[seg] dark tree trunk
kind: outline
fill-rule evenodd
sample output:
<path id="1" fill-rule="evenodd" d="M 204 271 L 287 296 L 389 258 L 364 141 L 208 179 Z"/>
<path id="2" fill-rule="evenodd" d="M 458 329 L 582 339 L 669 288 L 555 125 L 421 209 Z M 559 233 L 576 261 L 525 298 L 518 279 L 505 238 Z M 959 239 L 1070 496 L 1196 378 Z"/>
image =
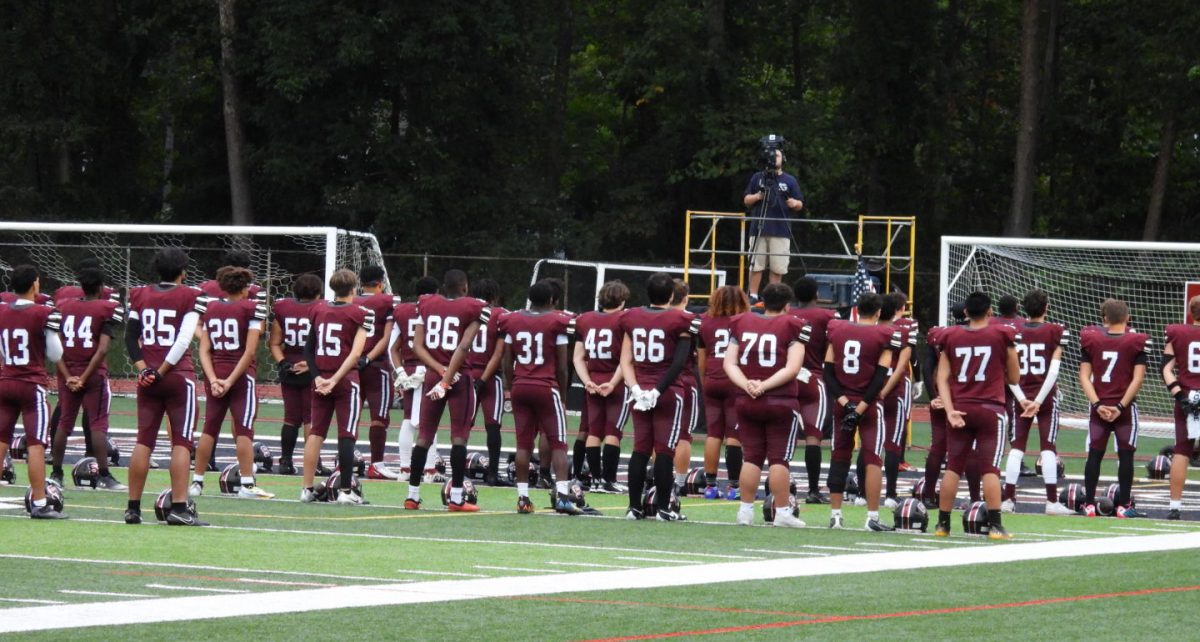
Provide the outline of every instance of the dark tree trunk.
<path id="1" fill-rule="evenodd" d="M 1019 127 L 1016 147 L 1011 208 L 1004 235 L 1018 237 L 1028 236 L 1031 230 L 1034 199 L 1033 194 L 1035 180 L 1037 147 L 1040 125 L 1039 100 L 1039 78 L 1043 60 L 1039 60 L 1040 21 L 1041 3 L 1037 0 L 1022 0 L 1022 27 L 1020 63 L 1021 85 L 1019 112 Z"/>
<path id="2" fill-rule="evenodd" d="M 565 126 L 569 87 L 571 54 L 573 46 L 574 22 L 573 0 L 560 0 L 557 4 L 557 31 L 555 41 L 556 54 L 554 70 L 553 93 L 551 104 L 551 139 L 547 180 L 551 196 L 555 199 L 560 189 L 561 178 L 565 169 L 564 165 L 566 138 Z"/>
<path id="3" fill-rule="evenodd" d="M 1175 110 L 1171 108 L 1166 115 L 1162 129 L 1147 213 L 1142 240 L 1147 241 L 1157 241 L 1160 232 L 1162 212 L 1167 188 L 1170 164 L 1176 136 L 1176 120 Z"/>
<path id="4" fill-rule="evenodd" d="M 244 163 L 244 136 L 241 125 L 241 108 L 235 75 L 236 65 L 236 50 L 234 42 L 237 33 L 236 12 L 236 0 L 217 0 L 221 35 L 221 63 L 220 67 L 224 99 L 223 107 L 228 169 L 230 186 L 233 225 L 253 225 L 253 214 L 248 180 Z"/>

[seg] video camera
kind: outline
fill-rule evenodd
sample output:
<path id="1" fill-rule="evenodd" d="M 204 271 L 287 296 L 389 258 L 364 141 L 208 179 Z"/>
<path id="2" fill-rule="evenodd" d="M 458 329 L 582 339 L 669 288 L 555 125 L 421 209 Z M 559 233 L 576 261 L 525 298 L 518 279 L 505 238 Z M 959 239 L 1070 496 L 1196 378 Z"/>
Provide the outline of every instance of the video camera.
<path id="1" fill-rule="evenodd" d="M 776 169 L 775 160 L 775 151 L 782 152 L 787 141 L 783 136 L 772 134 L 768 134 L 759 139 L 759 167 L 765 172 L 770 172 Z"/>

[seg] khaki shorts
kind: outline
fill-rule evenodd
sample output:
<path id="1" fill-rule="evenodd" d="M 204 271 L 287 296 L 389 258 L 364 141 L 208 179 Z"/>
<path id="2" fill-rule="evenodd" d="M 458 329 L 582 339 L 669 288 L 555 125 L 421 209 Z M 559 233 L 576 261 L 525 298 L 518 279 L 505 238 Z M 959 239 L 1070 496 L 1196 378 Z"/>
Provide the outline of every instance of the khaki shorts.
<path id="1" fill-rule="evenodd" d="M 752 253 L 752 262 L 751 271 L 756 272 L 762 272 L 769 264 L 770 272 L 782 275 L 788 272 L 790 253 L 790 239 L 785 237 L 765 236 L 759 236 L 756 241 Z"/>

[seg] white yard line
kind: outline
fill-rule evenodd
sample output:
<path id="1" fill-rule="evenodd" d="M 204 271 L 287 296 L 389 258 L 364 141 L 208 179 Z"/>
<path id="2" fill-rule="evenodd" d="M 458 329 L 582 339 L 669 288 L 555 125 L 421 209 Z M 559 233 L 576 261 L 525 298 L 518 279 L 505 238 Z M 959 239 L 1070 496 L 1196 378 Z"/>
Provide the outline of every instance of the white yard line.
<path id="1" fill-rule="evenodd" d="M 940 550 L 939 547 L 934 546 L 912 545 L 893 544 L 877 542 L 856 542 L 855 546 L 895 548 L 910 550 Z"/>
<path id="2" fill-rule="evenodd" d="M 62 601 L 39 599 L 5 598 L 0 598 L 0 601 L 7 602 L 35 604 L 52 605 L 65 604 Z"/>
<path id="3" fill-rule="evenodd" d="M 513 577 L 325 588 L 232 595 L 195 596 L 0 609 L 0 632 L 10 632 L 264 615 L 325 610 L 533 595 L 699 585 L 727 582 L 882 572 L 1062 558 L 1200 549 L 1200 533 L 1179 533 L 1166 535 L 1127 536 L 1092 539 L 932 550 L 856 554 L 814 559 L 778 559 L 544 575 L 548 582 L 518 581 Z"/>
<path id="4" fill-rule="evenodd" d="M 802 548 L 808 548 L 820 550 L 847 551 L 857 553 L 861 553 L 861 549 L 850 547 L 831 546 L 821 545 L 798 545 Z"/>
<path id="5" fill-rule="evenodd" d="M 541 569 L 517 567 L 482 565 L 474 565 L 474 568 L 484 570 L 496 570 L 535 573 L 564 573 L 564 571 L 553 569 Z"/>
<path id="6" fill-rule="evenodd" d="M 669 559 L 627 556 L 616 556 L 616 559 L 632 561 L 640 561 L 661 563 L 682 564 L 686 565 L 701 564 L 701 562 L 694 560 L 685 560 Z"/>
<path id="7" fill-rule="evenodd" d="M 76 590 L 72 590 L 62 589 L 58 593 L 77 595 L 88 595 L 93 596 L 116 597 L 143 598 L 154 598 L 158 597 L 157 595 L 132 593 L 125 593 L 102 591 Z"/>
<path id="8" fill-rule="evenodd" d="M 1071 529 L 1062 529 L 1061 533 L 1062 532 L 1080 534 L 1092 536 L 1107 536 L 1112 535 L 1105 531 L 1094 531 Z"/>
<path id="9" fill-rule="evenodd" d="M 639 568 L 635 566 L 629 566 L 606 564 L 593 563 L 573 562 L 547 561 L 546 563 L 551 565 L 592 568 L 627 569 Z"/>
<path id="10" fill-rule="evenodd" d="M 175 563 L 122 560 L 92 559 L 0 553 L 0 559 L 15 559 L 77 563 L 110 566 L 114 565 L 125 566 L 137 566 L 231 572 L 243 574 L 262 574 L 349 580 L 373 582 L 391 582 L 404 581 L 404 578 L 387 578 L 379 577 L 287 571 Z M 469 577 L 484 577 L 470 575 L 460 574 Z"/>
<path id="11" fill-rule="evenodd" d="M 1115 530 L 1161 533 L 1177 533 L 1177 530 L 1161 528 L 1146 528 L 1127 526 L 1113 526 L 1114 531 Z"/>
<path id="12" fill-rule="evenodd" d="M 249 590 L 239 589 L 229 589 L 207 588 L 188 586 L 167 585 L 165 584 L 152 583 L 144 585 L 148 588 L 153 588 L 169 590 L 192 591 L 196 591 L 227 594 L 246 594 L 251 592 Z"/>
<path id="13" fill-rule="evenodd" d="M 821 557 L 828 556 L 830 553 L 825 553 L 810 551 L 778 550 L 772 549 L 742 548 L 741 551 L 783 555 L 790 556 L 817 556 Z"/>

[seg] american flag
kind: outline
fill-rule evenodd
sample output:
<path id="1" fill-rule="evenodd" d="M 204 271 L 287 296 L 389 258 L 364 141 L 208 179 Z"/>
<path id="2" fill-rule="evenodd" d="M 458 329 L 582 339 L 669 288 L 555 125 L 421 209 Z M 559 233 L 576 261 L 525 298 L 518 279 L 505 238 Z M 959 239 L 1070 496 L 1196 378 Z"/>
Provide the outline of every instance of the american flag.
<path id="1" fill-rule="evenodd" d="M 861 295 L 868 292 L 875 292 L 875 287 L 868 270 L 866 262 L 861 255 L 858 258 L 857 267 L 851 291 L 851 300 L 850 319 L 853 323 L 858 321 L 858 314 L 856 306 L 858 300 Z"/>

